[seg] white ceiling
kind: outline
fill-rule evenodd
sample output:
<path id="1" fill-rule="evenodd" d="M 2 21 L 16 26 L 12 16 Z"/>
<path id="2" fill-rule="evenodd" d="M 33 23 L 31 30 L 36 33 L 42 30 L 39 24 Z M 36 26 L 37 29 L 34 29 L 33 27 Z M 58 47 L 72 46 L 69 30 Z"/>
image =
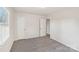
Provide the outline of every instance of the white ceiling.
<path id="1" fill-rule="evenodd" d="M 71 8 L 63 7 L 45 7 L 47 8 L 39 7 L 15 7 L 15 9 L 14 7 L 15 11 L 21 12 L 25 12 L 30 13 L 41 15 L 48 15 L 55 12 L 65 9 L 73 9 L 70 7 Z"/>

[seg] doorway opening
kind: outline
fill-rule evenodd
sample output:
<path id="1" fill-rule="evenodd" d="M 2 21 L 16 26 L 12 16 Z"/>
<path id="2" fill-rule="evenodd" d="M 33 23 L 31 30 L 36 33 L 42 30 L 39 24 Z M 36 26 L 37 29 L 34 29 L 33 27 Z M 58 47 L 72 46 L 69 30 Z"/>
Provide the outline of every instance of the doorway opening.
<path id="1" fill-rule="evenodd" d="M 50 19 L 46 19 L 46 35 L 49 36 L 50 36 Z"/>

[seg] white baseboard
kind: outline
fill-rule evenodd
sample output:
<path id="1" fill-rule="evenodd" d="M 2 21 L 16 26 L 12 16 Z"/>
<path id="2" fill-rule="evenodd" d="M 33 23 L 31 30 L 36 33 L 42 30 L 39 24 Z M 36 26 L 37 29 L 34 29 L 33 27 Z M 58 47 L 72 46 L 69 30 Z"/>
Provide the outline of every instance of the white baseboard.
<path id="1" fill-rule="evenodd" d="M 54 38 L 55 39 L 51 38 L 52 40 L 56 40 L 58 42 L 60 42 L 60 43 L 65 45 L 77 51 L 79 51 L 79 49 L 77 49 L 77 48 L 73 46 L 73 47 L 70 45 L 62 42 L 63 41 L 57 40 Z"/>

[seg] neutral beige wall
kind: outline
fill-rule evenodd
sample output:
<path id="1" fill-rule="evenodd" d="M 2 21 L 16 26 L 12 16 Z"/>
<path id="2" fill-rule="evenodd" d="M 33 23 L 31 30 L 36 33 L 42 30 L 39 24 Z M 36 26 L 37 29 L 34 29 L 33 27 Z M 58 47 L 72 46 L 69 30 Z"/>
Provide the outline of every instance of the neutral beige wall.
<path id="1" fill-rule="evenodd" d="M 10 24 L 10 35 L 8 39 L 7 39 L 3 45 L 0 45 L 0 52 L 6 52 L 10 51 L 12 45 L 15 38 L 15 29 L 14 31 L 15 27 L 15 21 L 14 10 L 11 8 L 5 8 L 8 10 L 9 14 L 9 18 L 10 22 L 9 20 Z"/>
<path id="2" fill-rule="evenodd" d="M 50 25 L 51 29 L 50 30 L 50 36 L 51 38 L 60 42 L 74 49 L 79 51 L 79 9 L 78 9 L 72 8 L 74 9 L 66 9 L 53 14 L 54 15 L 51 15 L 52 18 L 50 22 L 51 22 Z"/>

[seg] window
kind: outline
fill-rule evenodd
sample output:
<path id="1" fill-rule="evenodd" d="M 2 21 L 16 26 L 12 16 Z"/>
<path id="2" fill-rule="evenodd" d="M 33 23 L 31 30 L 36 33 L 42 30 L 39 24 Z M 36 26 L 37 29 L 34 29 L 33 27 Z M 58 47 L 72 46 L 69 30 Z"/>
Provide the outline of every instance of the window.
<path id="1" fill-rule="evenodd" d="M 4 8 L 0 7 L 0 24 L 7 24 L 7 19 L 8 21 L 7 16 L 8 16 L 6 10 Z"/>
<path id="2" fill-rule="evenodd" d="M 0 8 L 0 44 L 2 44 L 9 36 L 9 28 L 8 17 L 8 13 L 6 9 L 1 7 Z"/>

